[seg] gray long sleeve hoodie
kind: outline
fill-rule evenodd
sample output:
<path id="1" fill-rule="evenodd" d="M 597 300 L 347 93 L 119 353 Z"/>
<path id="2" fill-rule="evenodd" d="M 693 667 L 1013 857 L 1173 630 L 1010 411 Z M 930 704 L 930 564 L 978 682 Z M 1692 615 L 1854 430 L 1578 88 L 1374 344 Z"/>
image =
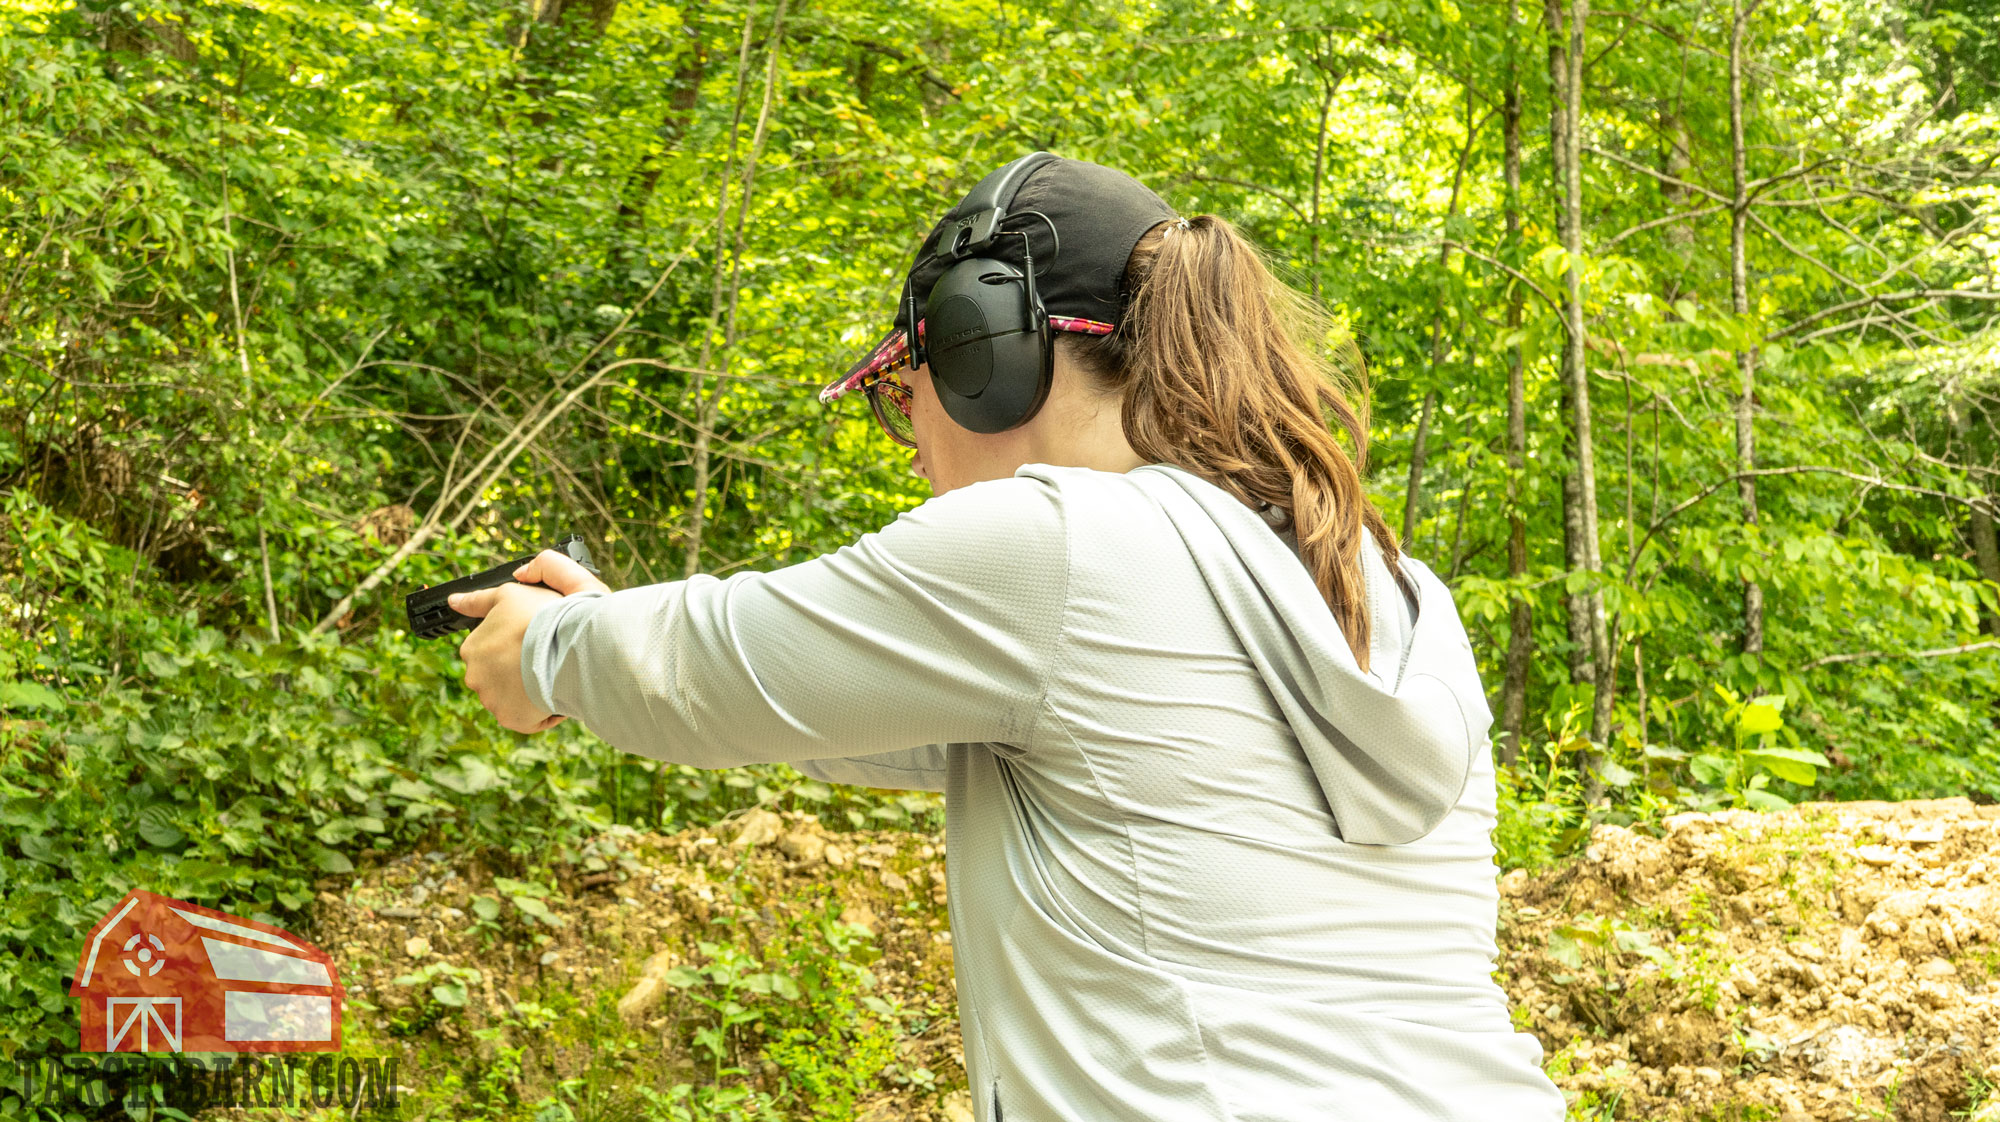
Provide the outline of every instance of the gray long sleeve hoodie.
<path id="1" fill-rule="evenodd" d="M 946 792 L 949 895 L 966 1059 L 977 1119 L 1298 1122 L 1305 1120 L 1561 1120 L 1565 1110 L 1532 1037 L 1515 1032 L 1495 983 L 1494 775 L 1486 736 L 1492 719 L 1450 591 L 1420 561 L 1401 560 L 1419 596 L 1412 605 L 1372 542 L 1361 550 L 1371 623 L 1370 670 L 1362 671 L 1288 538 L 1216 486 L 1164 464 L 1123 474 L 1029 464 L 1013 475 L 940 495 L 852 545 L 798 566 L 565 598 L 535 615 L 522 656 L 530 696 L 629 752 L 706 767 L 785 760 L 824 780 Z"/>

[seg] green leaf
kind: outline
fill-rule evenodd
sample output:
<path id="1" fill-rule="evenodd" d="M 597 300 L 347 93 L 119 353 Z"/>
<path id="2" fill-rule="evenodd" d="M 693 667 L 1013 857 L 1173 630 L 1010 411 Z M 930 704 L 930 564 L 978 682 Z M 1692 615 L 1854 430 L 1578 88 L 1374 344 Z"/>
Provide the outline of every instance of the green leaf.
<path id="1" fill-rule="evenodd" d="M 11 709 L 38 709 L 61 710 L 67 707 L 61 694 L 47 686 L 31 681 L 0 682 L 0 708 Z"/>
<path id="2" fill-rule="evenodd" d="M 1768 812 L 1785 810 L 1792 805 L 1789 800 L 1762 789 L 1745 790 L 1744 801 L 1750 808 Z"/>
<path id="3" fill-rule="evenodd" d="M 1753 736 L 1776 731 L 1783 723 L 1781 712 L 1782 695 L 1776 695 L 1780 699 L 1775 701 L 1767 697 L 1761 697 L 1745 705 L 1739 717 L 1739 727 L 1744 734 Z"/>
<path id="4" fill-rule="evenodd" d="M 171 848 L 179 846 L 185 839 L 185 834 L 173 823 L 173 807 L 157 803 L 145 807 L 140 813 L 137 820 L 137 832 L 147 843 L 160 848 Z"/>
<path id="5" fill-rule="evenodd" d="M 449 983 L 432 986 L 431 995 L 440 1004 L 455 1008 L 463 1007 L 466 1003 L 467 989 L 465 985 L 456 983 Z"/>
<path id="6" fill-rule="evenodd" d="M 1628 786 L 1638 779 L 1638 775 L 1614 761 L 1605 760 L 1598 769 L 1598 775 L 1608 786 L 1622 788 Z"/>
<path id="7" fill-rule="evenodd" d="M 450 765 L 438 769 L 431 777 L 439 784 L 464 795 L 477 794 L 500 786 L 502 781 L 496 769 L 482 757 L 467 754 L 457 757 Z"/>
<path id="8" fill-rule="evenodd" d="M 1830 768 L 1832 764 L 1830 759 L 1817 750 L 1801 748 L 1773 747 L 1761 747 L 1749 753 L 1752 757 L 1761 760 L 1776 759 L 1793 761 L 1817 768 Z"/>
<path id="9" fill-rule="evenodd" d="M 1703 753 L 1695 756 L 1689 763 L 1689 769 L 1698 782 L 1711 786 L 1720 784 L 1730 771 L 1729 764 L 1719 756 L 1711 753 Z"/>
<path id="10" fill-rule="evenodd" d="M 1575 969 L 1580 969 L 1583 964 L 1581 948 L 1576 940 L 1559 932 L 1552 932 L 1548 938 L 1548 946 L 1550 957 L 1555 961 Z"/>
<path id="11" fill-rule="evenodd" d="M 355 867 L 350 859 L 335 849 L 318 846 L 314 851 L 313 860 L 316 867 L 324 872 L 335 874 L 344 874 L 353 872 Z"/>
<path id="12" fill-rule="evenodd" d="M 1807 749 L 1772 747 L 1746 753 L 1746 758 L 1780 779 L 1802 785 L 1811 785 L 1815 782 L 1818 770 L 1830 767 L 1831 763 L 1819 752 Z"/>
<path id="13" fill-rule="evenodd" d="M 473 898 L 471 904 L 472 909 L 479 919 L 489 922 L 496 921 L 501 911 L 501 903 L 496 899 L 488 896 L 480 895 Z"/>
<path id="14" fill-rule="evenodd" d="M 389 792 L 391 796 L 413 800 L 427 800 L 435 796 L 435 790 L 428 784 L 418 780 L 399 778 L 390 784 Z"/>

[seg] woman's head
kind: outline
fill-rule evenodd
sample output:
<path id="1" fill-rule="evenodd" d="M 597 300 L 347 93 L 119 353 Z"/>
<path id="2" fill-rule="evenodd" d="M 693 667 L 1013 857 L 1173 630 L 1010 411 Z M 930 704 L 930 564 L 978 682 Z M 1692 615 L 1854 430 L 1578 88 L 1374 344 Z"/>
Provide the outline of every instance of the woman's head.
<path id="1" fill-rule="evenodd" d="M 1296 534 L 1301 557 L 1364 668 L 1369 638 L 1360 552 L 1369 530 L 1401 582 L 1394 537 L 1361 487 L 1367 437 L 1366 400 L 1358 351 L 1312 304 L 1275 278 L 1256 250 L 1227 221 L 1210 215 L 1183 220 L 1129 176 L 1092 165 L 1061 161 L 1028 179 L 1002 229 L 1029 214 L 1016 241 L 1034 249 L 1036 272 L 1058 296 L 1047 311 L 1068 329 L 1054 332 L 1053 371 L 1045 400 L 1019 423 L 996 433 L 972 431 L 950 413 L 949 392 L 924 364 L 900 372 L 908 394 L 873 393 L 879 414 L 890 396 L 907 406 L 909 423 L 890 413 L 899 441 L 917 448 L 913 467 L 939 493 L 1039 463 L 1121 472 L 1146 463 L 1171 464 L 1211 481 Z M 822 394 L 823 401 L 854 388 L 881 387 L 912 359 L 897 332 Z M 917 262 L 961 214 L 962 202 L 933 232 Z M 1049 227 L 1046 246 L 1035 240 L 1040 223 Z M 1095 316 L 1077 319 L 1079 305 L 1093 308 Z M 913 286 L 937 278 L 912 272 Z M 1332 430 L 1346 433 L 1352 457 Z M 1096 194 L 1089 206 L 1076 196 Z"/>

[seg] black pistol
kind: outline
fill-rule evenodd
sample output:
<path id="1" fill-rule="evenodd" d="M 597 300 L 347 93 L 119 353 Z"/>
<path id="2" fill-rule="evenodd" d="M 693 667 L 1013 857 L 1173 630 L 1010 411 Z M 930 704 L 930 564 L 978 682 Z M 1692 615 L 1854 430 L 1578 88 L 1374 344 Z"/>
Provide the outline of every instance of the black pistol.
<path id="1" fill-rule="evenodd" d="M 473 629 L 482 621 L 478 618 L 466 616 L 452 609 L 447 601 L 450 595 L 494 587 L 514 581 L 513 573 L 538 554 L 531 554 L 475 574 L 406 594 L 406 609 L 410 630 L 418 638 L 437 638 L 457 631 Z M 599 575 L 581 535 L 570 534 L 552 547 L 566 554 L 593 575 Z M 533 582 L 524 582 L 540 588 L 546 586 Z"/>

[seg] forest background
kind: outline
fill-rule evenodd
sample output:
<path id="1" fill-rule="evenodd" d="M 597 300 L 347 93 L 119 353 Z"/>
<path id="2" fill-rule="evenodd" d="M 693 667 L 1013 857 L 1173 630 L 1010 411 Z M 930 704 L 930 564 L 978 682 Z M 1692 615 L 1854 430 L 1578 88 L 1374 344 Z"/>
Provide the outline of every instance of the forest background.
<path id="1" fill-rule="evenodd" d="M 910 252 L 937 214 L 999 162 L 1041 148 L 1130 170 L 1185 213 L 1228 216 L 1360 340 L 1373 383 L 1368 485 L 1407 547 L 1451 583 L 1491 692 L 1503 775 L 1502 864 L 1539 866 L 1573 849 L 1594 820 L 1646 826 L 1675 811 L 1825 798 L 2000 797 L 2000 278 L 2000 1 L 1642 0 L 1596 12 L 1582 0 L 874 5 L 841 0 L 59 3 L 0 4 L 0 799 L 0 1060 L 67 1049 L 77 1029 L 66 983 L 81 932 L 130 887 L 300 923 L 319 880 L 389 852 L 481 850 L 532 886 L 614 828 L 677 829 L 755 806 L 816 811 L 831 826 L 937 825 L 936 799 L 827 788 L 780 766 L 715 774 L 619 755 L 572 723 L 533 739 L 500 731 L 460 686 L 453 644 L 406 635 L 400 594 L 581 530 L 615 586 L 783 566 L 854 541 L 927 496 L 862 408 L 823 409 L 811 393 L 883 329 Z"/>

